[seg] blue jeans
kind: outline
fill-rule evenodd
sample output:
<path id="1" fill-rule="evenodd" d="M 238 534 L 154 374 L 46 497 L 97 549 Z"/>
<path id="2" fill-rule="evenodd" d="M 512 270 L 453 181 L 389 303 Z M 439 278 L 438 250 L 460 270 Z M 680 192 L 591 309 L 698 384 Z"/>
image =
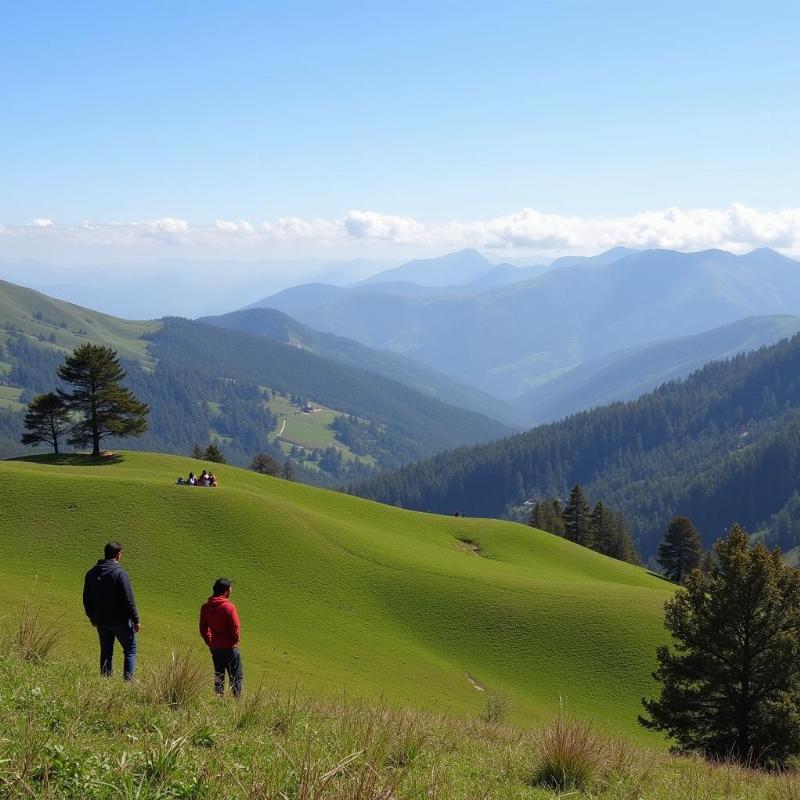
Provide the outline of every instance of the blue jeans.
<path id="1" fill-rule="evenodd" d="M 133 624 L 130 620 L 126 622 L 109 625 L 98 624 L 97 628 L 100 644 L 100 669 L 102 675 L 109 676 L 113 674 L 113 655 L 115 639 L 120 643 L 124 655 L 123 678 L 128 681 L 132 680 L 136 662 L 136 636 L 133 628 Z"/>

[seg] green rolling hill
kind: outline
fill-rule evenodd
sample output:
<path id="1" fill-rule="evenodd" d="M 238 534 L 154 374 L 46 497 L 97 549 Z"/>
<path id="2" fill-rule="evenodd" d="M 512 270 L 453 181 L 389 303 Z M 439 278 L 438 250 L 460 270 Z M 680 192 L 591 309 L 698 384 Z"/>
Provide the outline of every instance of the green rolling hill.
<path id="1" fill-rule="evenodd" d="M 517 721 L 527 724 L 555 711 L 562 697 L 570 709 L 590 715 L 602 725 L 641 739 L 651 738 L 635 724 L 641 696 L 654 690 L 650 679 L 656 645 L 663 640 L 662 610 L 672 586 L 641 569 L 609 559 L 553 536 L 514 523 L 420 514 L 224 466 L 216 470 L 222 484 L 217 490 L 174 486 L 175 477 L 202 466 L 185 458 L 124 451 L 116 462 L 93 466 L 78 456 L 0 462 L 0 506 L 3 516 L 0 544 L 0 600 L 8 610 L 28 595 L 43 603 L 47 616 L 63 615 L 69 649 L 94 652 L 94 633 L 83 616 L 80 597 L 81 578 L 107 539 L 118 538 L 125 544 L 124 563 L 132 576 L 143 622 L 140 664 L 175 645 L 201 646 L 195 630 L 197 611 L 218 574 L 231 575 L 243 624 L 243 651 L 249 679 L 299 685 L 328 694 L 340 692 L 467 715 L 476 715 L 491 689 L 511 695 Z"/>

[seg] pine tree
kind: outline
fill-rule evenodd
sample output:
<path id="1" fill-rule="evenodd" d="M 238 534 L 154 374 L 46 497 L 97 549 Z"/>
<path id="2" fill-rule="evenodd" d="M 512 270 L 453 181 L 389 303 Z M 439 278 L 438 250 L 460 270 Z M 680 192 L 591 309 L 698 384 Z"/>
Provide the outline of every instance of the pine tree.
<path id="1" fill-rule="evenodd" d="M 283 479 L 290 481 L 295 481 L 295 471 L 292 460 L 289 458 L 287 458 L 284 463 L 282 473 Z"/>
<path id="2" fill-rule="evenodd" d="M 556 499 L 536 501 L 533 507 L 529 522 L 531 526 L 559 536 L 564 536 L 564 521 L 562 515 L 561 503 Z"/>
<path id="3" fill-rule="evenodd" d="M 748 534 L 736 524 L 728 536 L 715 544 L 718 563 L 708 575 L 697 569 L 689 574 L 684 588 L 667 601 L 665 623 L 673 638 L 673 647 L 663 646 L 657 650 L 658 668 L 653 675 L 662 685 L 659 699 L 642 701 L 649 717 L 638 717 L 643 726 L 670 734 L 683 750 L 695 750 L 714 757 L 729 757 L 770 767 L 781 767 L 800 754 L 800 572 L 783 564 L 778 549 L 770 553 L 761 543 L 750 549 Z"/>
<path id="4" fill-rule="evenodd" d="M 582 487 L 576 483 L 570 493 L 569 499 L 564 509 L 563 514 L 565 533 L 565 537 L 571 541 L 589 547 L 593 545 L 591 511 L 584 494 Z"/>
<path id="5" fill-rule="evenodd" d="M 55 393 L 37 394 L 29 404 L 24 420 L 24 425 L 28 432 L 22 434 L 21 443 L 34 446 L 43 443 L 51 444 L 55 455 L 59 455 L 59 443 L 69 428 L 70 422 L 70 412 L 64 401 Z"/>
<path id="6" fill-rule="evenodd" d="M 101 440 L 111 436 L 117 437 L 140 436 L 146 432 L 149 409 L 146 403 L 138 401 L 129 390 L 121 386 L 121 382 L 126 376 L 115 351 L 108 347 L 88 343 L 77 347 L 58 369 L 58 375 L 63 381 L 76 387 L 71 393 L 59 390 L 59 394 L 70 410 L 78 413 L 80 418 L 73 427 L 69 443 L 81 446 L 92 444 L 92 455 L 99 456 Z"/>
<path id="7" fill-rule="evenodd" d="M 689 519 L 681 516 L 676 516 L 669 523 L 664 538 L 659 546 L 657 557 L 657 561 L 664 569 L 665 575 L 671 580 L 677 583 L 682 583 L 691 570 L 699 567 L 702 556 L 702 544 L 698 533 Z"/>
<path id="8" fill-rule="evenodd" d="M 225 464 L 226 462 L 224 455 L 220 447 L 216 442 L 213 442 L 208 444 L 203 454 L 203 459 L 211 462 Z"/>
<path id="9" fill-rule="evenodd" d="M 253 457 L 250 464 L 250 469 L 259 473 L 274 476 L 278 476 L 281 472 L 281 465 L 270 453 L 260 452 Z"/>
<path id="10" fill-rule="evenodd" d="M 592 529 L 593 547 L 596 551 L 615 558 L 619 558 L 619 531 L 615 517 L 606 507 L 601 500 L 598 500 L 592 512 L 592 520 L 591 525 Z"/>
<path id="11" fill-rule="evenodd" d="M 198 460 L 202 460 L 204 456 L 204 451 L 201 445 L 197 443 L 194 443 L 192 448 L 191 455 L 192 458 Z"/>

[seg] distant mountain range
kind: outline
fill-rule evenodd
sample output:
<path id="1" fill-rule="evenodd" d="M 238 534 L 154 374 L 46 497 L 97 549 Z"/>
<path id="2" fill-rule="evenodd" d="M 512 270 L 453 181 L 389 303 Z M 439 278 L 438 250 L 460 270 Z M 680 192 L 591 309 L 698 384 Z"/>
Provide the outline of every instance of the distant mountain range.
<path id="1" fill-rule="evenodd" d="M 668 381 L 687 376 L 707 363 L 772 344 L 800 332 L 800 316 L 773 316 L 748 318 L 699 334 L 631 348 L 593 359 L 520 396 L 517 401 L 527 420 L 537 423 L 552 421 L 580 411 L 618 401 L 632 400 Z"/>
<path id="2" fill-rule="evenodd" d="M 283 311 L 314 329 L 354 339 L 363 344 L 400 353 L 507 402 L 531 409 L 529 419 L 534 421 L 539 413 L 530 399 L 535 389 L 589 362 L 636 348 L 697 334 L 752 316 L 794 315 L 800 307 L 800 263 L 765 248 L 740 256 L 715 249 L 691 254 L 665 250 L 633 251 L 617 248 L 595 257 L 570 257 L 545 268 L 493 267 L 472 250 L 402 266 L 381 274 L 368 283 L 344 288 L 315 284 L 291 288 L 254 304 Z M 524 276 L 537 269 L 535 277 L 486 290 L 480 282 L 513 278 L 516 272 Z M 426 271 L 430 287 L 399 279 L 418 278 Z M 675 365 L 664 364 L 663 378 L 668 376 Z M 728 343 L 712 357 L 731 352 Z M 451 285 L 459 274 L 463 284 Z"/>

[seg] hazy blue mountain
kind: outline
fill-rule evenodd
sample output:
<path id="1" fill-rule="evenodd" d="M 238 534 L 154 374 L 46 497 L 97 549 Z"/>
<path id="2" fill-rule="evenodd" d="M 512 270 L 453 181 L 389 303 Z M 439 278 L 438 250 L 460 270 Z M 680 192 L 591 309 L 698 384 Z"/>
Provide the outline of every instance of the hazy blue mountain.
<path id="1" fill-rule="evenodd" d="M 267 337 L 275 341 L 297 347 L 349 366 L 365 369 L 449 404 L 480 413 L 514 427 L 522 427 L 522 417 L 514 408 L 474 388 L 465 386 L 425 365 L 413 361 L 390 351 L 369 348 L 351 339 L 317 331 L 274 309 L 252 308 L 233 312 L 225 315 L 203 318 L 197 321 L 218 327 Z"/>
<path id="2" fill-rule="evenodd" d="M 523 267 L 517 267 L 511 264 L 502 263 L 494 266 L 487 272 L 481 275 L 469 284 L 469 288 L 487 290 L 525 281 L 538 277 L 548 271 L 551 267 L 544 265 L 534 265 Z"/>
<path id="3" fill-rule="evenodd" d="M 272 297 L 262 303 L 283 311 L 316 329 L 348 337 L 374 348 L 391 349 L 508 401 L 590 360 L 635 346 L 696 334 L 746 317 L 779 314 L 795 314 L 800 306 L 800 264 L 773 251 L 764 248 L 741 256 L 714 249 L 691 254 L 658 249 L 636 252 L 604 264 L 598 262 L 612 254 L 553 269 L 531 280 L 477 293 L 462 289 L 415 297 L 391 292 L 376 294 L 374 286 L 349 289 L 334 296 L 331 292 L 319 303 L 308 303 L 304 286 Z M 299 295 L 304 302 L 291 302 Z"/>
<path id="4" fill-rule="evenodd" d="M 573 266 L 605 266 L 620 260 L 621 258 L 641 252 L 640 250 L 619 246 L 594 256 L 566 256 L 556 259 L 549 264 L 550 269 L 555 269 Z"/>
<path id="5" fill-rule="evenodd" d="M 467 284 L 491 270 L 493 264 L 475 249 L 466 249 L 435 258 L 413 260 L 394 268 L 383 271 L 363 281 L 358 285 L 392 282 L 409 282 L 424 286 L 446 286 Z"/>
<path id="6" fill-rule="evenodd" d="M 766 346 L 800 332 L 800 316 L 776 316 L 747 318 L 703 333 L 648 345 L 642 345 L 593 359 L 539 387 L 525 393 L 518 398 L 518 405 L 523 409 L 530 424 L 553 421 L 577 412 L 617 401 L 632 400 L 668 381 L 685 377 L 707 363 Z"/>

